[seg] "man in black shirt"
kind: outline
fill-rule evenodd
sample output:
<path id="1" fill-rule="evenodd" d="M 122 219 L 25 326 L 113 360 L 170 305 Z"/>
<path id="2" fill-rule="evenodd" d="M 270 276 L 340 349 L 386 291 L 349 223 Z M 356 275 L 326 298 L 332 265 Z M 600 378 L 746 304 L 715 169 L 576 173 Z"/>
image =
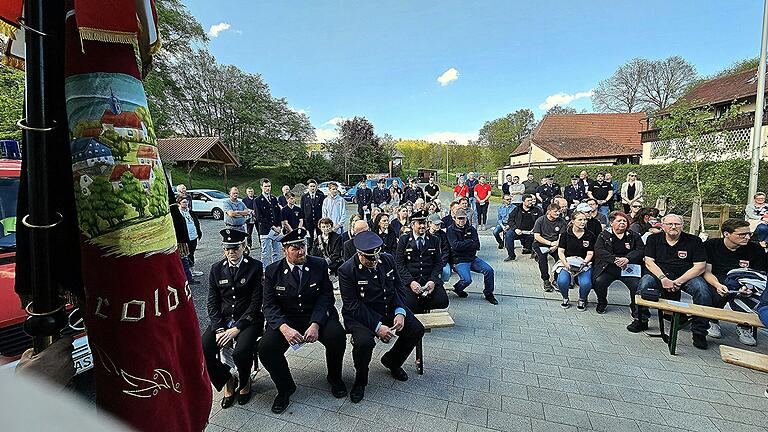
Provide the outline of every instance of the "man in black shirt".
<path id="1" fill-rule="evenodd" d="M 748 269 L 762 271 L 768 270 L 768 256 L 759 245 L 749 240 L 751 235 L 749 222 L 739 219 L 732 218 L 725 221 L 721 226 L 722 238 L 712 238 L 703 243 L 707 253 L 707 263 L 704 278 L 719 294 L 714 296 L 714 306 L 723 307 L 728 302 L 734 311 L 747 312 L 754 310 L 759 301 L 759 297 L 755 295 L 749 295 L 744 291 L 740 293 L 729 291 L 729 287 L 725 283 L 728 272 L 735 269 Z M 752 334 L 752 327 L 739 325 L 737 328 L 740 341 L 746 345 L 755 346 L 756 341 Z M 721 338 L 721 330 L 718 321 L 711 321 L 708 336 L 716 338 Z M 749 307 L 748 311 L 742 305 Z"/>
<path id="2" fill-rule="evenodd" d="M 542 210 L 535 206 L 535 197 L 525 194 L 522 205 L 514 208 L 509 215 L 507 222 L 509 229 L 505 235 L 505 245 L 509 256 L 504 261 L 511 261 L 515 259 L 516 255 L 514 249 L 514 241 L 518 239 L 521 241 L 523 255 L 532 253 L 532 245 L 534 238 L 532 231 L 536 220 L 543 215 Z"/>
<path id="3" fill-rule="evenodd" d="M 610 202 L 614 194 L 612 183 L 605 181 L 603 173 L 598 173 L 596 179 L 597 181 L 591 184 L 588 189 L 587 192 L 588 197 L 596 200 L 599 206 L 597 211 L 607 216 L 610 210 Z"/>
<path id="4" fill-rule="evenodd" d="M 532 195 L 535 196 L 536 192 L 537 187 L 538 188 L 539 184 L 534 178 L 533 174 L 528 173 L 530 174 L 527 175 L 527 180 L 522 183 L 525 187 L 524 194 L 528 195 Z"/>
<path id="5" fill-rule="evenodd" d="M 663 297 L 668 298 L 679 298 L 679 291 L 684 291 L 691 295 L 695 304 L 706 306 L 712 306 L 714 293 L 702 276 L 705 270 L 707 257 L 703 244 L 699 237 L 683 232 L 683 217 L 673 214 L 667 214 L 662 220 L 662 227 L 664 232 L 651 235 L 646 241 L 645 254 L 645 264 L 648 272 L 640 279 L 638 290 L 642 292 L 648 289 L 660 290 Z M 710 322 L 705 318 L 693 318 L 691 327 L 693 335 L 693 345 L 700 349 L 707 349 L 706 337 Z M 648 322 L 639 321 L 637 325 L 627 329 L 633 332 L 639 332 L 648 328 Z"/>
<path id="6" fill-rule="evenodd" d="M 538 218 L 534 224 L 532 231 L 534 236 L 533 249 L 537 258 L 544 291 L 549 292 L 553 291 L 554 287 L 551 283 L 548 262 L 550 256 L 556 261 L 559 259 L 557 255 L 559 235 L 566 230 L 567 222 L 560 215 L 560 209 L 558 204 L 550 204 L 545 215 Z"/>
<path id="7" fill-rule="evenodd" d="M 428 185 L 426 185 L 424 189 L 425 194 L 425 198 L 426 204 L 439 198 L 439 194 L 440 188 L 435 182 L 434 177 L 430 177 Z"/>

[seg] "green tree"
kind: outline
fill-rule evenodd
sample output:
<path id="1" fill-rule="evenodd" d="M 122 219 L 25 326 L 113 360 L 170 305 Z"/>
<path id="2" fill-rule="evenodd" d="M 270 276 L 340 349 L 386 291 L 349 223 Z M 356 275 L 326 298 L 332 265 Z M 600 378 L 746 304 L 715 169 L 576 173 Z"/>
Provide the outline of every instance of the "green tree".
<path id="1" fill-rule="evenodd" d="M 503 117 L 490 121 L 486 122 L 479 132 L 479 136 L 478 143 L 487 147 L 489 151 L 483 154 L 483 159 L 484 164 L 488 164 L 498 167 L 506 164 L 510 153 L 516 149 L 521 143 L 525 137 L 529 136 L 535 125 L 534 113 L 529 109 L 520 109 Z"/>
<path id="2" fill-rule="evenodd" d="M 346 119 L 338 125 L 339 137 L 327 143 L 326 148 L 331 154 L 331 160 L 334 165 L 344 177 L 346 182 L 348 174 L 359 174 L 388 172 L 388 163 L 391 158 L 391 149 L 384 146 L 380 137 L 376 136 L 373 124 L 365 118 L 357 116 L 351 119 Z"/>
<path id="3" fill-rule="evenodd" d="M 0 139 L 11 139 L 21 141 L 21 130 L 16 126 L 16 122 L 23 117 L 24 77 L 24 73 L 12 68 L 0 65 Z"/>
<path id="4" fill-rule="evenodd" d="M 140 181 L 130 172 L 126 171 L 121 175 L 120 180 L 123 187 L 118 193 L 118 197 L 127 204 L 133 207 L 137 212 L 139 217 L 144 217 L 146 212 L 145 208 L 149 202 L 149 199 Z"/>
<path id="5" fill-rule="evenodd" d="M 730 75 L 758 68 L 759 64 L 759 57 L 749 58 L 740 60 L 735 62 L 730 66 L 714 74 L 711 78 L 716 78 Z"/>
<path id="6" fill-rule="evenodd" d="M 559 105 L 555 105 L 550 108 L 545 112 L 544 117 L 551 115 L 564 115 L 577 114 L 577 110 L 574 108 L 566 106 L 564 107 Z"/>
<path id="7" fill-rule="evenodd" d="M 110 129 L 103 132 L 103 134 L 97 139 L 109 148 L 112 152 L 114 159 L 123 160 L 130 150 L 130 146 L 113 130 Z"/>
<path id="8" fill-rule="evenodd" d="M 117 196 L 112 186 L 112 184 L 102 177 L 95 177 L 93 182 L 89 188 L 91 193 L 88 199 L 92 208 L 94 213 L 101 219 L 107 222 L 110 227 L 114 227 L 122 221 L 127 215 L 125 205 Z"/>
<path id="9" fill-rule="evenodd" d="M 166 178 L 160 169 L 156 168 L 154 169 L 155 175 L 155 179 L 150 189 L 150 194 L 148 204 L 148 209 L 151 215 L 157 218 L 165 215 L 169 213 L 168 192 L 164 179 Z"/>
<path id="10" fill-rule="evenodd" d="M 99 220 L 91 205 L 90 199 L 81 192 L 79 190 L 79 184 L 75 184 L 75 188 L 76 208 L 78 221 L 80 230 L 92 238 L 96 237 L 101 233 L 98 226 Z"/>

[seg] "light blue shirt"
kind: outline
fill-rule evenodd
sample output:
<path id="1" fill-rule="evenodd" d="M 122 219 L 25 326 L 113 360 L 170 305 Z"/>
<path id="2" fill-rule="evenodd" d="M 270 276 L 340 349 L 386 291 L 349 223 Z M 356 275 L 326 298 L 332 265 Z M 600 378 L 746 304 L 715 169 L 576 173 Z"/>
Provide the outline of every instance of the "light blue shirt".
<path id="1" fill-rule="evenodd" d="M 508 205 L 501 204 L 498 208 L 498 227 L 502 227 L 507 224 L 508 217 L 511 211 L 516 207 L 510 204 Z"/>
<path id="2" fill-rule="evenodd" d="M 191 214 L 188 210 L 180 210 L 181 215 L 183 216 L 186 222 L 188 233 L 189 240 L 192 241 L 197 239 L 197 230 L 195 225 L 194 220 Z"/>
<path id="3" fill-rule="evenodd" d="M 329 195 L 323 200 L 322 207 L 322 218 L 328 218 L 332 221 L 334 225 L 339 225 L 342 227 L 336 232 L 340 234 L 344 231 L 343 227 L 344 223 L 347 218 L 346 204 L 344 198 L 342 198 L 340 194 L 337 194 L 335 198 L 334 198 Z"/>
<path id="4" fill-rule="evenodd" d="M 240 199 L 236 202 L 232 202 L 231 199 L 228 199 L 224 202 L 225 222 L 226 225 L 235 227 L 240 228 L 244 226 L 246 219 L 245 217 L 230 217 L 227 213 L 227 211 L 245 211 L 246 209 L 245 205 Z"/>

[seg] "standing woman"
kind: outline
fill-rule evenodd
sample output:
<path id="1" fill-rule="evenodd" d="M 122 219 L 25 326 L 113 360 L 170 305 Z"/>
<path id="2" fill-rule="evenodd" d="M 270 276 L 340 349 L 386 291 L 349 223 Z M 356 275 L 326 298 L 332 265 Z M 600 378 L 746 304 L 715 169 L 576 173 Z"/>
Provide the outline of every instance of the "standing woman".
<path id="1" fill-rule="evenodd" d="M 396 219 L 392 220 L 389 224 L 389 229 L 394 232 L 397 238 L 399 238 L 401 231 L 403 226 L 408 226 L 409 224 L 408 217 L 409 219 L 409 209 L 405 206 L 401 206 L 397 208 Z M 377 226 L 376 224 L 373 226 Z"/>
<path id="2" fill-rule="evenodd" d="M 557 270 L 556 282 L 563 299 L 561 306 L 564 310 L 570 308 L 569 293 L 570 285 L 575 277 L 579 287 L 579 297 L 577 309 L 581 311 L 586 311 L 587 297 L 592 287 L 592 273 L 591 262 L 593 257 L 596 238 L 595 234 L 585 229 L 588 217 L 585 213 L 576 211 L 573 215 L 571 223 L 560 236 L 558 246 L 559 270 Z"/>
<path id="3" fill-rule="evenodd" d="M 481 230 L 486 230 L 485 224 L 487 223 L 487 216 L 491 194 L 491 188 L 490 184 L 486 182 L 486 177 L 481 175 L 479 178 L 479 182 L 474 189 L 476 200 L 476 207 L 478 215 L 478 223 Z"/>
<path id="4" fill-rule="evenodd" d="M 626 181 L 621 186 L 621 199 L 625 213 L 629 213 L 633 204 L 637 203 L 642 205 L 644 198 L 644 189 L 642 181 L 637 180 L 637 175 L 634 171 L 627 174 Z"/>
<path id="5" fill-rule="evenodd" d="M 397 247 L 397 242 L 399 238 L 399 231 L 395 232 L 390 228 L 389 219 L 389 215 L 386 213 L 379 213 L 374 220 L 374 226 L 373 231 L 383 240 L 382 251 L 388 253 L 395 255 Z"/>
<path id="6" fill-rule="evenodd" d="M 177 200 L 179 207 L 179 212 L 185 221 L 189 237 L 189 252 L 188 257 L 190 271 L 193 275 L 195 274 L 194 270 L 195 260 L 194 256 L 198 242 L 198 240 L 202 239 L 202 234 L 198 218 L 190 211 L 189 202 L 189 198 L 181 196 Z"/>
<path id="7" fill-rule="evenodd" d="M 393 181 L 390 186 L 389 190 L 391 195 L 391 200 L 390 202 L 392 206 L 399 205 L 402 199 L 402 191 L 399 185 L 399 181 Z"/>

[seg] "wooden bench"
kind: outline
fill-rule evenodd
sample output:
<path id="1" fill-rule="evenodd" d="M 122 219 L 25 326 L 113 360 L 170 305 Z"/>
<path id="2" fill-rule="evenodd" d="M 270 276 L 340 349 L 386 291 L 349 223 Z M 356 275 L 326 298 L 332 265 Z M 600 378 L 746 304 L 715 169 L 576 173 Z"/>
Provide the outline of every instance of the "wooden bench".
<path id="1" fill-rule="evenodd" d="M 740 312 L 676 301 L 661 299 L 658 301 L 650 301 L 642 299 L 640 295 L 635 295 L 635 301 L 637 305 L 657 309 L 659 310 L 658 318 L 659 316 L 660 337 L 668 344 L 670 354 L 675 355 L 677 339 L 677 335 L 682 325 L 687 324 L 688 321 L 681 321 L 681 317 L 693 316 L 722 321 L 732 322 L 738 324 L 753 326 L 753 333 L 756 338 L 757 334 L 757 328 L 763 328 L 764 326 L 756 314 L 745 312 Z M 664 333 L 664 313 L 672 314 L 672 322 L 669 336 Z"/>
<path id="2" fill-rule="evenodd" d="M 720 348 L 721 357 L 724 362 L 764 372 L 768 372 L 768 355 L 761 354 L 741 349 L 723 345 L 721 345 Z"/>
<path id="3" fill-rule="evenodd" d="M 433 329 L 454 327 L 455 323 L 448 312 L 434 312 L 432 313 L 415 314 L 415 317 L 421 322 L 425 329 L 425 332 L 429 332 Z M 420 339 L 416 347 L 416 361 L 417 373 L 422 376 L 424 372 L 423 351 L 423 346 L 422 339 Z"/>

